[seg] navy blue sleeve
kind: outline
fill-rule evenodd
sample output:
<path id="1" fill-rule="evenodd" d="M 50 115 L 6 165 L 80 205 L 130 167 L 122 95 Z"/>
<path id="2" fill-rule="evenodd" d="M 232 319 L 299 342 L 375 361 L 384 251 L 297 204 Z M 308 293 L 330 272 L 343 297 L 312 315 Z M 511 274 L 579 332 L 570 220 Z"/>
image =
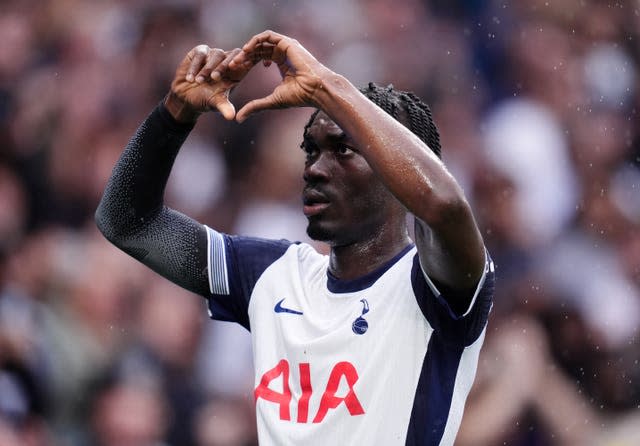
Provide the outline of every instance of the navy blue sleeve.
<path id="1" fill-rule="evenodd" d="M 209 240 L 209 271 L 211 294 L 209 298 L 209 306 L 210 314 L 213 319 L 236 322 L 250 330 L 248 307 L 252 293 L 256 283 L 267 268 L 284 254 L 293 242 L 285 240 L 271 240 L 222 234 L 208 228 Z"/>
<path id="2" fill-rule="evenodd" d="M 495 283 L 495 274 L 492 261 L 487 253 L 487 263 L 485 267 L 485 271 L 470 307 L 464 314 L 459 314 L 452 310 L 444 296 L 434 291 L 427 281 L 420 266 L 417 253 L 414 258 L 411 276 L 413 289 L 419 306 L 426 319 L 443 340 L 445 344 L 457 347 L 465 347 L 470 345 L 478 339 L 487 323 L 488 316 L 492 306 Z"/>

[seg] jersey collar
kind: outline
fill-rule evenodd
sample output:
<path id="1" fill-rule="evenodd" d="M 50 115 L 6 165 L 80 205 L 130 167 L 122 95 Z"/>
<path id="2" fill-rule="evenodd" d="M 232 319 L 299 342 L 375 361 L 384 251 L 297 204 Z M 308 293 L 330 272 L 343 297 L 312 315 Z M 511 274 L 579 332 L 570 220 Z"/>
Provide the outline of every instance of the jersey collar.
<path id="1" fill-rule="evenodd" d="M 335 293 L 348 293 L 360 291 L 369 288 L 374 283 L 400 259 L 416 245 L 410 244 L 387 262 L 375 270 L 365 275 L 358 278 L 346 280 L 342 280 L 336 277 L 327 269 L 327 287 L 330 292 Z"/>

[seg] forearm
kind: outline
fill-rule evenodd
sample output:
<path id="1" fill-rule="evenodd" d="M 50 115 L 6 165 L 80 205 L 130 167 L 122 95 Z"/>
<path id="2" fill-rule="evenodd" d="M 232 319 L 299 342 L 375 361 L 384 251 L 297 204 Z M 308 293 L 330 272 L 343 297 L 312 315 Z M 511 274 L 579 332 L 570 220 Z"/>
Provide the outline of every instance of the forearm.
<path id="1" fill-rule="evenodd" d="M 129 235 L 138 231 L 141 226 L 162 208 L 164 191 L 172 166 L 179 150 L 187 136 L 191 126 L 170 123 L 168 112 L 159 106 L 144 121 L 131 139 L 114 167 L 96 214 L 98 225 L 107 238 Z"/>
<path id="2" fill-rule="evenodd" d="M 426 144 L 404 125 L 364 95 L 342 76 L 330 73 L 322 76 L 322 86 L 315 96 L 319 107 L 353 140 L 357 149 L 391 192 L 418 220 L 416 244 L 421 255 L 421 263 L 431 278 L 448 287 L 461 290 L 469 290 L 475 287 L 484 270 L 485 254 L 482 238 L 462 189 L 440 160 Z M 399 110 L 398 113 L 406 113 L 402 120 L 410 122 L 407 110 Z"/>
<path id="3" fill-rule="evenodd" d="M 193 125 L 180 124 L 173 120 L 165 109 L 158 107 L 148 117 L 133 136 L 114 168 L 96 213 L 96 223 L 106 238 L 121 249 L 181 286 L 200 294 L 207 294 L 206 265 L 206 233 L 201 225 L 187 217 L 163 206 L 164 189 L 177 154 Z"/>
<path id="4" fill-rule="evenodd" d="M 432 227 L 437 226 L 443 215 L 443 207 L 451 208 L 464 203 L 464 196 L 461 189 L 436 155 L 411 131 L 367 98 L 352 84 L 342 76 L 332 73 L 324 77 L 322 87 L 315 96 L 321 109 L 353 140 L 361 154 L 390 190 L 412 213 Z"/>

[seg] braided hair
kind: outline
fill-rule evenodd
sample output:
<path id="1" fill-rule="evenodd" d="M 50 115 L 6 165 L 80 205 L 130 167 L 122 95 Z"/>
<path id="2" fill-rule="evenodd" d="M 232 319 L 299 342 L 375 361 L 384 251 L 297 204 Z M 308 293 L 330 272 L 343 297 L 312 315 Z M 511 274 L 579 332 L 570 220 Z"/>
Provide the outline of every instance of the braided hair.
<path id="1" fill-rule="evenodd" d="M 433 121 L 431 110 L 421 99 L 411 92 L 397 90 L 391 85 L 384 87 L 379 86 L 372 82 L 365 87 L 360 88 L 360 92 L 390 115 L 395 119 L 404 125 L 417 136 L 440 158 L 441 152 L 439 133 Z M 316 110 L 311 116 L 309 120 L 305 126 L 303 135 L 306 139 L 309 129 L 320 110 Z"/>

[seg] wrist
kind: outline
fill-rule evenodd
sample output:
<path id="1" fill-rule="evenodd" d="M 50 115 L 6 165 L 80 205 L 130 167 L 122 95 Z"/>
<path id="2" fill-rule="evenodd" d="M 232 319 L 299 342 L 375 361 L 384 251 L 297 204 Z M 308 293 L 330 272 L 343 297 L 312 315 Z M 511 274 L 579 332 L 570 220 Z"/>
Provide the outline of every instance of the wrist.
<path id="1" fill-rule="evenodd" d="M 166 109 L 177 122 L 185 124 L 192 124 L 196 122 L 201 113 L 197 111 L 180 99 L 171 91 L 165 98 L 163 102 Z"/>
<path id="2" fill-rule="evenodd" d="M 351 99 L 353 94 L 357 95 L 359 91 L 348 79 L 341 75 L 331 71 L 331 73 L 322 77 L 321 82 L 314 95 L 314 100 L 319 108 L 328 113 L 334 106 L 335 108 L 337 102 L 344 101 L 348 103 L 353 103 Z"/>

